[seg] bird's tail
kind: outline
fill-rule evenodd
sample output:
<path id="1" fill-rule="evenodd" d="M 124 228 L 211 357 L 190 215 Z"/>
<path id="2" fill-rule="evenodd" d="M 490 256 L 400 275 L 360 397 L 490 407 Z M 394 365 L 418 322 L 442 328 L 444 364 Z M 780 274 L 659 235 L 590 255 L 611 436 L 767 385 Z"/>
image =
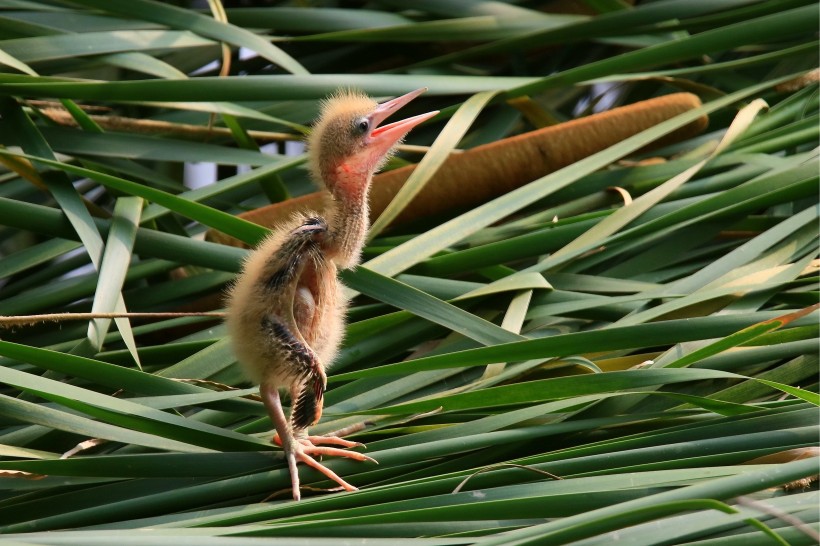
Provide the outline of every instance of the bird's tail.
<path id="1" fill-rule="evenodd" d="M 312 425 L 318 421 L 321 416 L 323 396 L 326 388 L 324 375 L 314 370 L 302 384 L 300 390 L 293 403 L 291 411 L 291 418 L 292 424 L 295 429 L 303 429 Z"/>

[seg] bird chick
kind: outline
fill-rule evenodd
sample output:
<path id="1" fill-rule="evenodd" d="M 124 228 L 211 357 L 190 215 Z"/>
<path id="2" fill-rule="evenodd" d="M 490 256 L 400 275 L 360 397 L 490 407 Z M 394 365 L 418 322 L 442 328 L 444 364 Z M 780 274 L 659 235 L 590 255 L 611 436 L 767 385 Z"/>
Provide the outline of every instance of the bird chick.
<path id="1" fill-rule="evenodd" d="M 323 102 L 321 114 L 307 142 L 311 174 L 327 190 L 330 202 L 324 218 L 316 214 L 302 215 L 271 233 L 248 257 L 239 276 L 229 293 L 227 324 L 237 358 L 251 379 L 260 384 L 260 394 L 276 431 L 274 441 L 282 446 L 290 471 L 293 499 L 300 500 L 300 483 L 296 462 L 306 463 L 350 492 L 357 489 L 314 458 L 318 456 L 339 456 L 361 461 L 376 461 L 360 453 L 343 449 L 363 445 L 333 436 L 308 436 L 307 428 L 317 422 L 321 416 L 327 379 L 326 371 L 334 359 L 342 340 L 347 303 L 338 277 L 338 270 L 355 267 L 359 262 L 368 226 L 368 194 L 373 174 L 382 166 L 397 144 L 412 128 L 439 112 L 431 112 L 382 126 L 382 121 L 426 90 L 420 89 L 379 105 L 365 95 L 348 91 L 339 93 Z M 291 403 L 289 418 L 285 416 L 280 396 L 281 388 L 289 392 Z"/>

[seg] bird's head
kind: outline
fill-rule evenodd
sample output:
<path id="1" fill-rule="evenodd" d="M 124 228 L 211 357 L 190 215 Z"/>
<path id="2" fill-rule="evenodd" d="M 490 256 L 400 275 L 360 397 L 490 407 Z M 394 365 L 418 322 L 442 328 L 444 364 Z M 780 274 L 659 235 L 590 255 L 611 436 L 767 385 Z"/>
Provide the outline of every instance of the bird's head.
<path id="1" fill-rule="evenodd" d="M 422 88 L 392 100 L 380 104 L 363 94 L 351 91 L 339 92 L 323 102 L 320 116 L 312 131 L 308 141 L 311 172 L 318 182 L 322 182 L 335 197 L 357 194 L 364 190 L 371 175 L 379 169 L 389 157 L 395 147 L 412 128 L 437 114 L 437 110 L 381 126 L 381 122 L 426 90 Z"/>

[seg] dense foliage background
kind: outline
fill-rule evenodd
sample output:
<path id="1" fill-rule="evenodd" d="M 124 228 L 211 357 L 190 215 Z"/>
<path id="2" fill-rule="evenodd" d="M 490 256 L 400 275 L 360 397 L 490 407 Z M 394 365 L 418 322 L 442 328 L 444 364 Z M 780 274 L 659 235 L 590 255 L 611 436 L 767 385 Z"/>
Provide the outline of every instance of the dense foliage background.
<path id="1" fill-rule="evenodd" d="M 266 231 L 236 214 L 313 190 L 297 147 L 323 96 L 344 85 L 384 98 L 429 86 L 408 111 L 443 110 L 409 139 L 443 157 L 454 147 L 468 148 L 600 110 L 682 90 L 698 94 L 704 104 L 474 209 L 375 233 L 361 267 L 344 278 L 356 293 L 344 350 L 332 373 L 320 434 L 366 422 L 353 438 L 365 442 L 379 466 L 342 460 L 327 462 L 362 491 L 311 495 L 298 504 L 289 500 L 287 471 L 270 442 L 271 425 L 235 363 L 221 322 L 213 317 L 43 322 L 0 330 L 0 529 L 7 544 L 318 544 L 699 544 L 815 544 L 820 523 L 816 485 L 818 338 L 818 91 L 815 77 L 797 79 L 818 66 L 818 5 L 808 0 L 545 1 L 204 2 L 4 0 L 0 13 L 0 316 L 72 312 L 172 312 L 217 309 L 247 250 L 203 238 L 210 227 L 252 244 Z M 705 134 L 647 153 L 643 146 L 707 113 L 711 122 Z M 200 162 L 217 164 L 213 184 L 190 172 Z M 319 490 L 329 484 L 303 468 L 303 483 Z M 419 188 L 436 168 L 432 161 L 416 170 Z M 421 158 L 412 147 L 390 166 Z"/>

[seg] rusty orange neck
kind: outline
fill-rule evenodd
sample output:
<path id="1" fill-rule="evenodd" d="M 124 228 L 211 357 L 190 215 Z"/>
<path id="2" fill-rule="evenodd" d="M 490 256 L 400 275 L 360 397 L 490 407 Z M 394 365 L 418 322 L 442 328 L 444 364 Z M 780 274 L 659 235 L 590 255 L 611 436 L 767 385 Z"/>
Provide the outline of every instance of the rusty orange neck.
<path id="1" fill-rule="evenodd" d="M 343 163 L 326 180 L 326 184 L 333 200 L 327 214 L 329 234 L 325 248 L 327 255 L 342 269 L 351 268 L 359 264 L 369 224 L 368 198 L 372 173 L 358 171 Z"/>

